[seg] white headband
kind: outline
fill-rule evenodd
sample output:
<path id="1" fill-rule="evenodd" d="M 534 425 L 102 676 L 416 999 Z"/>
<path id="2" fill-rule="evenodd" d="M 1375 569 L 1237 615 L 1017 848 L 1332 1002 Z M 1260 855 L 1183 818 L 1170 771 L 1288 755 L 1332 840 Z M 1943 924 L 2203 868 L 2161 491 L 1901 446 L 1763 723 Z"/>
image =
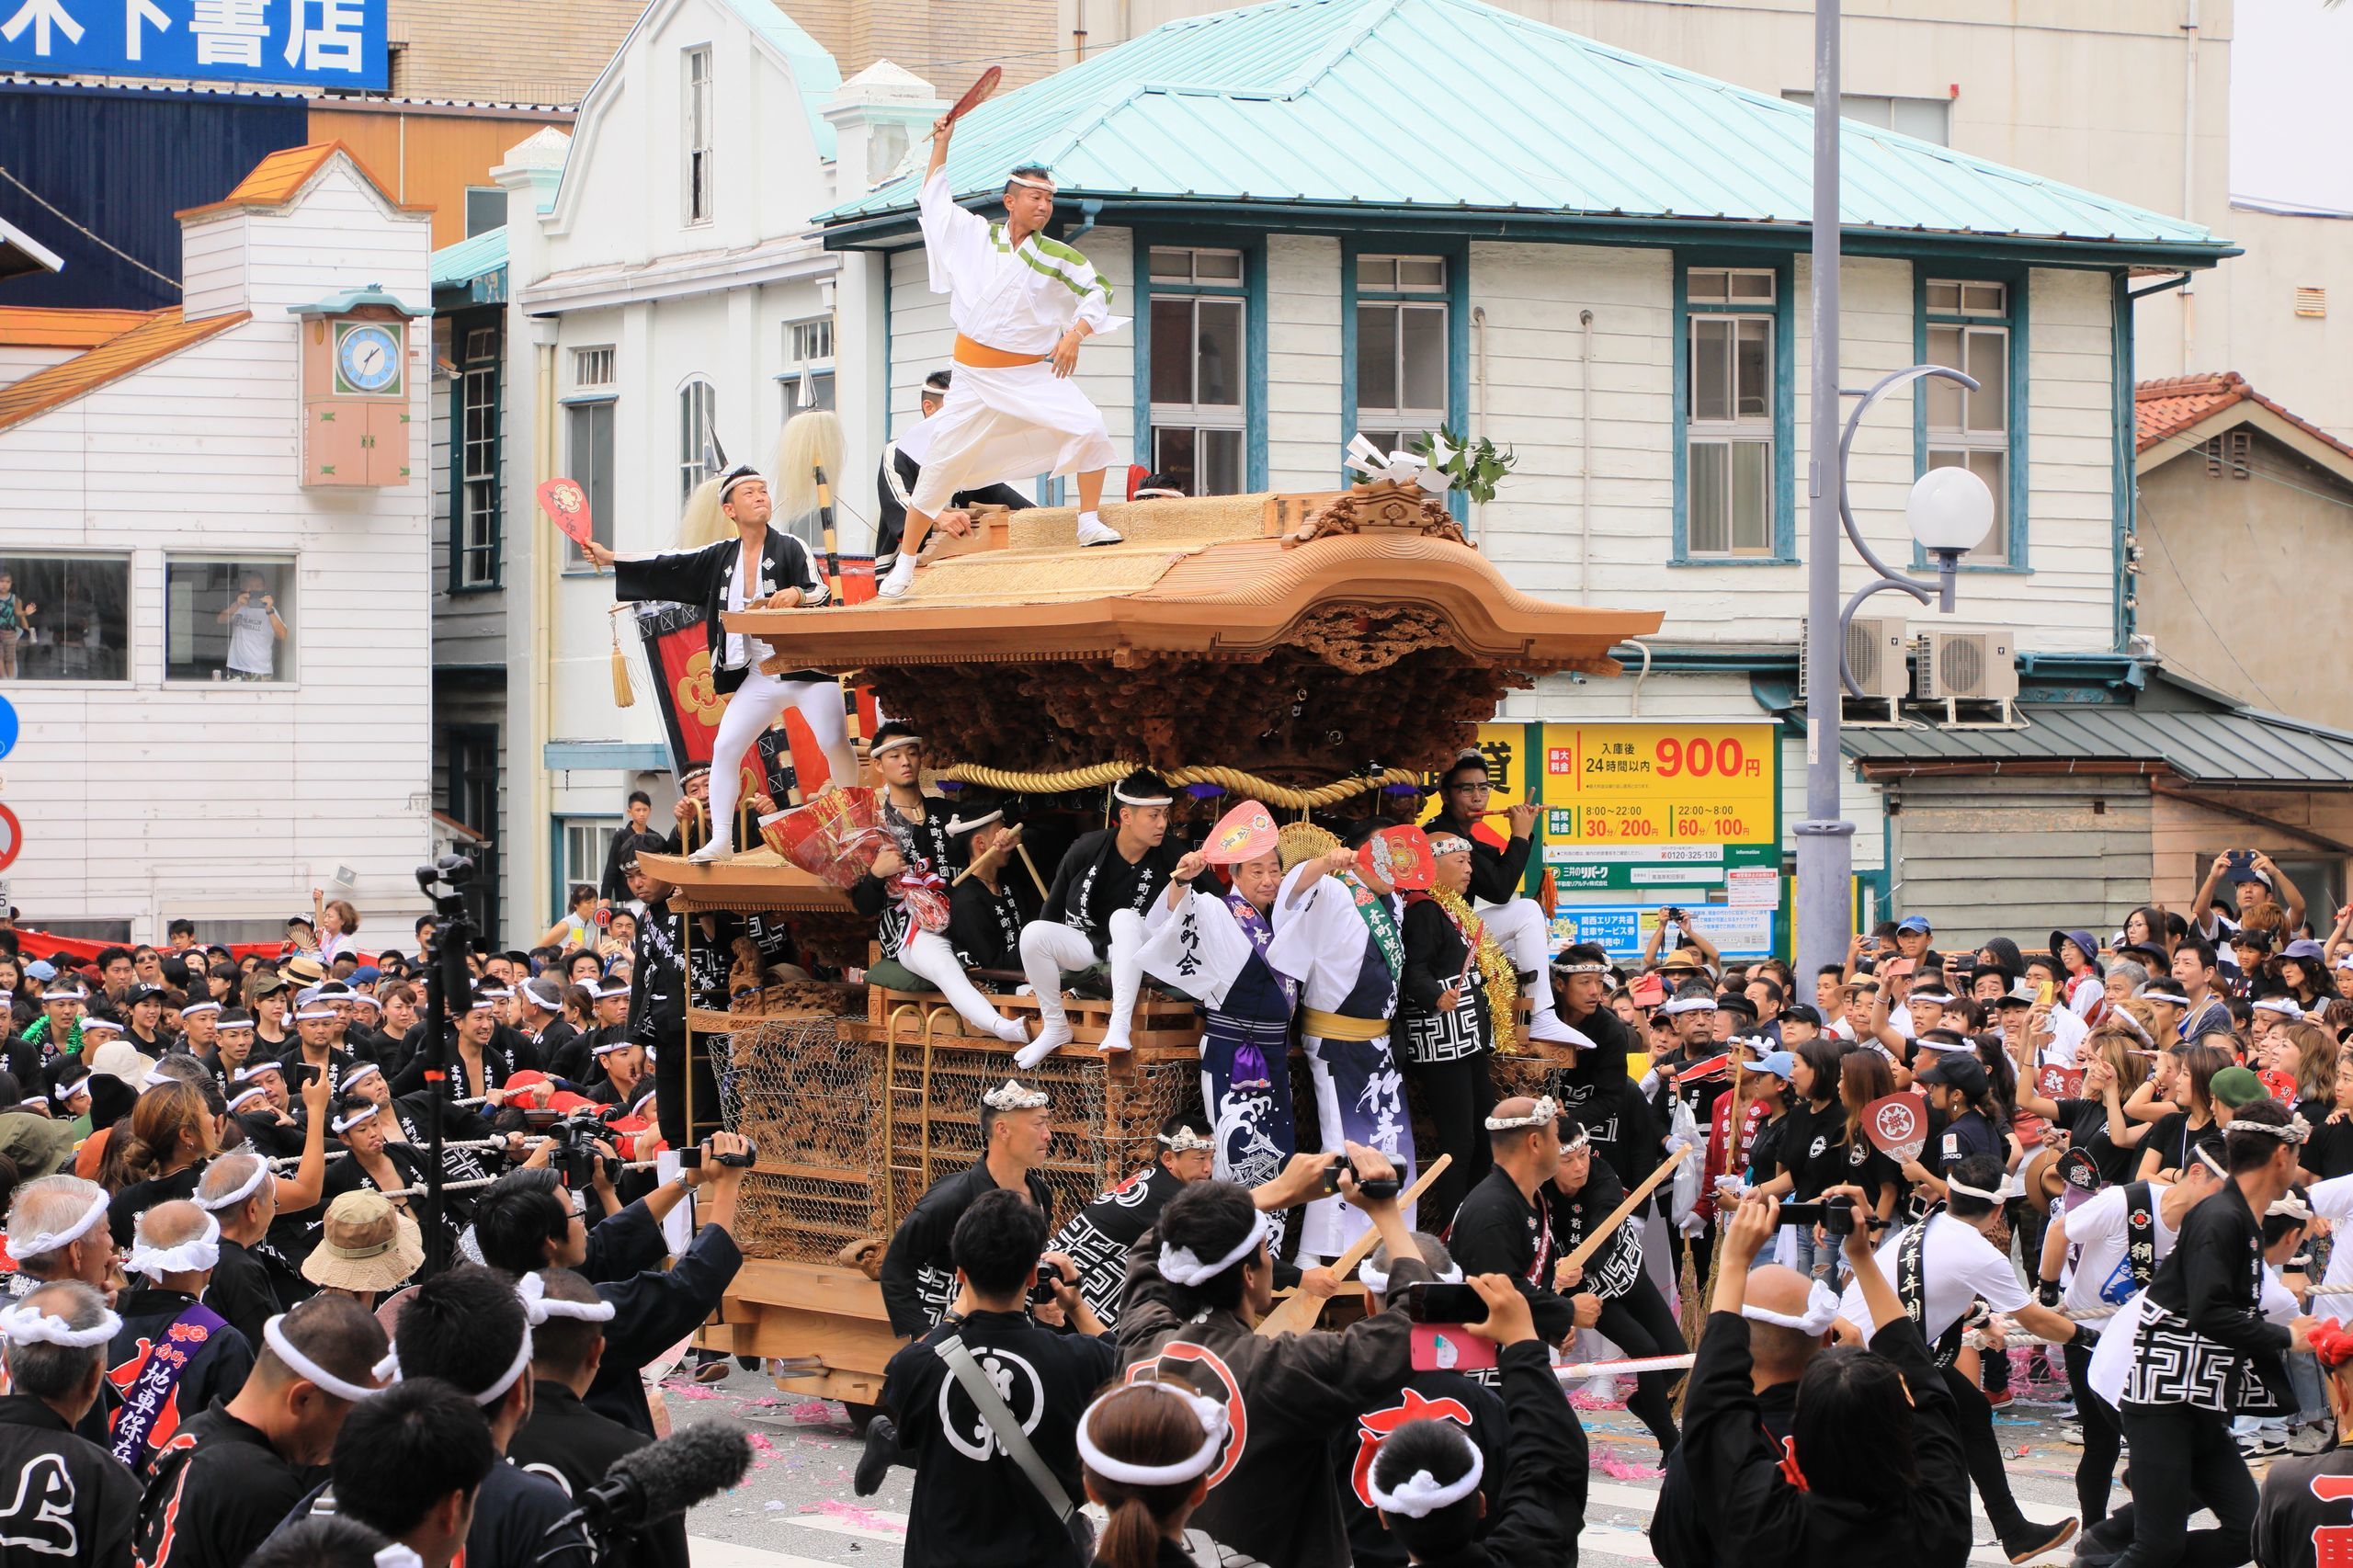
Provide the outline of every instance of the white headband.
<path id="1" fill-rule="evenodd" d="M 82 1028 L 85 1035 L 102 1030 L 119 1033 L 123 1032 L 123 1026 L 119 1022 L 100 1017 L 92 1016 L 82 1019 Z"/>
<path id="2" fill-rule="evenodd" d="M 1172 1152 L 1214 1151 L 1217 1146 L 1214 1138 L 1193 1131 L 1189 1127 L 1180 1127 L 1175 1134 L 1156 1134 L 1156 1141 Z"/>
<path id="3" fill-rule="evenodd" d="M 226 1101 L 227 1108 L 233 1111 L 253 1100 L 267 1098 L 267 1091 L 256 1085 L 242 1090 Z"/>
<path id="4" fill-rule="evenodd" d="M 1556 963 L 1552 966 L 1552 972 L 1564 975 L 1604 974 L 1608 972 L 1608 967 L 1600 963 L 1586 963 L 1569 964 Z"/>
<path id="5" fill-rule="evenodd" d="M 1952 1176 L 1947 1176 L 1946 1185 L 1949 1193 L 1959 1194 L 1990 1202 L 1998 1203 L 2005 1201 L 2007 1197 L 2006 1185 L 1991 1191 L 1976 1188 Z"/>
<path id="6" fill-rule="evenodd" d="M 984 1106 L 1000 1111 L 1042 1108 L 1050 1104 L 1049 1096 L 1041 1091 L 1029 1088 L 1009 1078 L 1004 1085 L 983 1095 L 982 1101 Z"/>
<path id="7" fill-rule="evenodd" d="M 222 1012 L 222 1005 L 214 1001 L 203 1001 L 184 1006 L 180 1010 L 183 1018 L 203 1014 Z"/>
<path id="8" fill-rule="evenodd" d="M 1159 1271 L 1166 1280 L 1192 1289 L 1216 1277 L 1251 1255 L 1269 1233 L 1266 1212 L 1255 1210 L 1253 1223 L 1244 1237 L 1227 1255 L 1207 1264 L 1189 1249 L 1164 1243 L 1158 1257 Z"/>
<path id="9" fill-rule="evenodd" d="M 275 1059 L 266 1059 L 260 1062 L 251 1062 L 239 1068 L 234 1075 L 233 1081 L 241 1083 L 247 1082 L 268 1073 L 283 1074 L 283 1063 Z"/>
<path id="10" fill-rule="evenodd" d="M 49 1097 L 45 1095 L 34 1095 L 22 1097 L 17 1104 L 27 1107 L 46 1107 L 50 1104 Z"/>
<path id="11" fill-rule="evenodd" d="M 155 1087 L 179 1081 L 176 1074 L 165 1071 L 160 1064 L 149 1068 L 140 1083 L 142 1089 Z"/>
<path id="12" fill-rule="evenodd" d="M 1741 1310 L 1744 1317 L 1818 1335 L 1827 1331 L 1835 1318 L 1841 1300 L 1839 1292 L 1832 1289 L 1821 1278 L 1812 1280 L 1805 1311 L 1798 1314 L 1782 1313 L 1745 1302 Z"/>
<path id="13" fill-rule="evenodd" d="M 1388 1293 L 1390 1275 L 1377 1268 L 1369 1256 L 1358 1269 L 1358 1278 L 1367 1290 L 1385 1298 Z M 1465 1277 L 1460 1264 L 1449 1264 L 1448 1269 L 1435 1273 L 1435 1282 L 1448 1284 L 1462 1284 Z"/>
<path id="14" fill-rule="evenodd" d="M 2251 1005 L 2252 1010 L 2269 1012 L 2293 1018 L 2301 1018 L 2304 1012 L 2291 997 L 2268 997 L 2257 1000 Z"/>
<path id="15" fill-rule="evenodd" d="M 378 1550 L 372 1560 L 375 1568 L 425 1568 L 423 1558 L 412 1549 L 396 1541 Z"/>
<path id="16" fill-rule="evenodd" d="M 335 1396 L 355 1403 L 383 1391 L 350 1382 L 327 1371 L 293 1346 L 282 1328 L 285 1313 L 280 1313 L 267 1320 L 262 1330 L 266 1345 L 293 1373 Z M 375 1375 L 382 1376 L 380 1369 Z"/>
<path id="17" fill-rule="evenodd" d="M 592 1048 L 592 1056 L 597 1058 L 627 1049 L 640 1042 L 628 1039 L 618 1039 L 602 1041 Z"/>
<path id="18" fill-rule="evenodd" d="M 1051 193 L 1058 188 L 1051 179 L 1040 179 L 1017 174 L 1008 175 L 1006 183 L 1027 188 L 1044 190 Z"/>
<path id="19" fill-rule="evenodd" d="M 1491 1115 L 1484 1119 L 1485 1129 L 1491 1132 L 1545 1126 L 1556 1121 L 1560 1114 L 1560 1108 L 1550 1095 L 1538 1098 L 1529 1112 L 1522 1117 L 1511 1118 Z"/>
<path id="20" fill-rule="evenodd" d="M 252 1198 L 265 1178 L 271 1175 L 267 1161 L 257 1161 L 255 1171 L 244 1183 L 232 1192 L 209 1199 L 199 1198 L 195 1199 L 199 1206 L 210 1211 L 216 1211 L 234 1208 Z M 237 1100 L 230 1101 L 232 1108 L 247 1096 L 258 1094 L 259 1090 L 249 1090 Z"/>
<path id="21" fill-rule="evenodd" d="M 96 1074 L 85 1072 L 77 1078 L 60 1083 L 51 1092 L 51 1097 L 61 1105 L 86 1087 Z"/>
<path id="22" fill-rule="evenodd" d="M 1483 1460 L 1477 1447 L 1457 1428 L 1448 1427 L 1457 1437 L 1470 1460 L 1465 1473 L 1452 1483 L 1441 1486 L 1428 1470 L 1419 1470 L 1392 1490 L 1382 1488 L 1369 1471 L 1365 1488 L 1375 1507 L 1385 1513 L 1418 1519 L 1469 1497 L 1478 1489 L 1483 1471 Z"/>
<path id="23" fill-rule="evenodd" d="M 58 1002 L 80 1002 L 85 1000 L 86 993 L 77 989 L 44 990 L 40 996 L 43 1004 Z"/>
<path id="24" fill-rule="evenodd" d="M 1112 790 L 1113 799 L 1121 803 L 1139 807 L 1165 806 L 1173 804 L 1173 797 L 1165 795 L 1147 796 L 1130 795 L 1120 787 L 1115 786 Z"/>
<path id="25" fill-rule="evenodd" d="M 524 1275 L 517 1282 L 517 1294 L 524 1304 L 529 1324 L 536 1327 L 555 1317 L 585 1322 L 602 1323 L 610 1321 L 617 1313 L 614 1304 L 600 1299 L 590 1303 L 550 1299 L 545 1295 L 545 1279 L 537 1272 Z"/>
<path id="26" fill-rule="evenodd" d="M 515 1359 L 506 1371 L 487 1389 L 472 1397 L 478 1406 L 487 1407 L 495 1403 L 506 1394 L 529 1367 L 533 1356 L 534 1348 L 528 1304 L 522 1335 Z"/>
<path id="27" fill-rule="evenodd" d="M 1470 841 L 1452 834 L 1438 834 L 1429 836 L 1428 843 L 1433 858 L 1453 853 L 1468 853 L 1472 846 Z"/>
<path id="28" fill-rule="evenodd" d="M 947 833 L 954 835 L 973 831 L 981 826 L 1002 820 L 1004 813 L 1000 808 L 971 819 L 952 814 L 947 826 Z"/>
<path id="29" fill-rule="evenodd" d="M 1213 1468 L 1229 1432 L 1226 1409 L 1213 1399 L 1161 1382 L 1142 1381 L 1117 1387 L 1096 1400 L 1084 1412 L 1076 1426 L 1076 1447 L 1086 1468 L 1111 1482 L 1131 1486 L 1159 1486 L 1194 1480 Z M 1092 1441 L 1088 1428 L 1094 1415 L 1108 1402 L 1135 1390 L 1155 1390 L 1190 1404 L 1206 1433 L 1201 1447 L 1184 1460 L 1152 1467 L 1118 1460 L 1103 1453 Z"/>
<path id="30" fill-rule="evenodd" d="M 2228 1180 L 2228 1172 L 2222 1163 L 2216 1158 L 2210 1145 L 2200 1144 L 2195 1147 L 2193 1152 L 2200 1162 L 2219 1179 Z"/>
<path id="31" fill-rule="evenodd" d="M 1672 1017 L 1689 1012 L 1704 1010 L 1713 1012 L 1717 1006 L 1715 998 L 1711 995 L 1704 997 L 1696 996 L 1674 999 L 1665 1004 L 1659 1010 L 1667 1016 Z"/>
<path id="32" fill-rule="evenodd" d="M 347 1090 L 354 1085 L 362 1081 L 370 1074 L 381 1073 L 379 1065 L 372 1062 L 364 1062 L 357 1064 L 346 1073 L 339 1085 L 341 1090 Z"/>
<path id="33" fill-rule="evenodd" d="M 2266 1210 L 2266 1217 L 2288 1217 L 2307 1224 L 2313 1218 L 2313 1211 L 2308 1205 L 2290 1193 L 2274 1201 Z"/>
<path id="34" fill-rule="evenodd" d="M 0 1338 L 14 1346 L 26 1346 L 37 1344 L 51 1344 L 67 1347 L 87 1349 L 108 1345 L 119 1331 L 122 1322 L 113 1311 L 102 1309 L 100 1323 L 87 1329 L 74 1330 L 64 1320 L 27 1302 L 17 1302 L 0 1310 Z"/>
<path id="35" fill-rule="evenodd" d="M 910 733 L 892 737 L 870 749 L 870 758 L 881 756 L 892 750 L 923 744 L 921 737 Z"/>
<path id="36" fill-rule="evenodd" d="M 313 1021 L 335 1021 L 341 1017 L 329 1006 L 304 1005 L 295 1016 L 295 1022 Z"/>
<path id="37" fill-rule="evenodd" d="M 40 1232 L 21 1245 L 10 1244 L 9 1254 L 19 1262 L 56 1251 L 79 1240 L 108 1216 L 110 1199 L 102 1190 L 85 1212 L 73 1224 L 60 1232 Z"/>
<path id="38" fill-rule="evenodd" d="M 155 1278 L 167 1274 L 210 1272 L 219 1262 L 221 1229 L 218 1219 L 207 1211 L 204 1231 L 171 1247 L 157 1247 L 142 1239 L 135 1240 L 126 1265 L 126 1271 Z"/>
<path id="39" fill-rule="evenodd" d="M 330 1124 L 333 1130 L 339 1134 L 358 1126 L 379 1113 L 381 1107 L 371 1104 L 347 1117 L 338 1116 L 333 1119 Z"/>
<path id="40" fill-rule="evenodd" d="M 2274 1125 L 2257 1122 L 2243 1122 L 2234 1119 L 2227 1130 L 2231 1132 L 2244 1131 L 2279 1139 L 2287 1144 L 2302 1144 L 2310 1137 L 2312 1128 L 2301 1116 L 2293 1116 L 2286 1125 Z"/>

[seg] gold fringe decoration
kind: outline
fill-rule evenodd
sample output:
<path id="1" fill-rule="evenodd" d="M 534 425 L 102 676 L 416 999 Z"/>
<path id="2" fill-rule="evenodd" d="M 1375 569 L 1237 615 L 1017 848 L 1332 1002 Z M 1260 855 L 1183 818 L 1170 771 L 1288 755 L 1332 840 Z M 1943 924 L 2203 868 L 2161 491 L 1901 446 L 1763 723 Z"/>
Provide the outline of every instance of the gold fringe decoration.
<path id="1" fill-rule="evenodd" d="M 1516 1010 L 1520 990 L 1516 971 L 1483 921 L 1479 920 L 1461 895 L 1447 888 L 1434 888 L 1430 895 L 1472 941 L 1474 957 L 1490 1006 L 1494 1050 L 1500 1055 L 1520 1054 L 1516 1028 Z"/>
<path id="2" fill-rule="evenodd" d="M 625 656 L 620 646 L 618 633 L 618 617 L 608 619 L 608 629 L 611 634 L 610 672 L 615 705 L 620 708 L 633 707 L 634 698 L 631 677 Z"/>
<path id="3" fill-rule="evenodd" d="M 1304 811 L 1330 806 L 1361 794 L 1395 785 L 1418 784 L 1419 775 L 1392 768 L 1375 776 L 1362 776 L 1308 790 L 1292 789 L 1233 768 L 1220 767 L 1188 767 L 1156 770 L 1172 787 L 1205 783 L 1220 785 L 1231 792 L 1282 809 Z M 1053 793 L 1113 785 L 1142 765 L 1120 759 L 1086 767 L 1046 773 L 1018 772 L 963 763 L 943 770 L 938 777 L 1014 793 Z"/>

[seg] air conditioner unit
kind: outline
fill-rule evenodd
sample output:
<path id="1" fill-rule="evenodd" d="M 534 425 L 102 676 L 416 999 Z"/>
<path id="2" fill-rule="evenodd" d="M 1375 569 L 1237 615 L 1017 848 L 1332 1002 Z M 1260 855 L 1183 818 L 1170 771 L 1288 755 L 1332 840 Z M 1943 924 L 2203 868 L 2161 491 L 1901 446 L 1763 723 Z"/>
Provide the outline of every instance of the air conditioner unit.
<path id="1" fill-rule="evenodd" d="M 1883 617 L 1857 617 L 1848 623 L 1846 637 L 1846 660 L 1862 697 L 1875 699 L 1900 699 L 1910 694 L 1911 679 L 1906 666 L 1907 628 L 1903 619 Z M 1813 676 L 1808 667 L 1804 627 L 1801 622 L 1799 696 L 1805 696 Z M 1830 686 L 1838 685 L 1836 671 L 1826 672 Z"/>
<path id="2" fill-rule="evenodd" d="M 1917 697 L 1925 700 L 2014 701 L 2019 690 L 2011 634 L 2007 629 L 1971 631 L 1929 630 L 1924 633 L 1917 667 Z"/>

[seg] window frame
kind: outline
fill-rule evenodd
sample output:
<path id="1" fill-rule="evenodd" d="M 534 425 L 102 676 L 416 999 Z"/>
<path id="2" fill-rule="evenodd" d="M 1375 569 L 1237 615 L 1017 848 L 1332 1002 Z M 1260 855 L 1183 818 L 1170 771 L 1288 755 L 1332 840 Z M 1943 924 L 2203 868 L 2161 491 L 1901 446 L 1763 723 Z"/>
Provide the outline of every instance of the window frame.
<path id="1" fill-rule="evenodd" d="M 566 900 L 571 886 L 583 882 L 601 889 L 605 858 L 613 837 L 626 825 L 626 816 L 591 812 L 584 813 L 554 813 L 551 817 L 551 851 L 549 863 L 551 875 L 548 909 L 556 913 L 550 922 L 570 912 Z M 606 830 L 603 846 L 595 857 L 596 863 L 585 876 L 567 876 L 570 833 L 576 827 L 593 830 L 601 826 Z"/>
<path id="2" fill-rule="evenodd" d="M 780 348 L 782 368 L 775 378 L 782 397 L 779 420 L 788 420 L 801 410 L 799 399 L 801 382 L 804 369 L 812 380 L 815 397 L 810 408 L 832 410 L 837 408 L 837 325 L 832 313 L 822 312 L 813 315 L 781 318 Z M 822 326 L 824 330 L 824 353 L 810 358 L 801 357 L 797 341 L 801 331 Z"/>
<path id="3" fill-rule="evenodd" d="M 686 228 L 707 226 L 715 221 L 715 194 L 712 176 L 715 145 L 715 52 L 710 43 L 700 43 L 681 50 L 681 222 Z M 699 131 L 704 141 L 697 142 Z"/>
<path id="4" fill-rule="evenodd" d="M 469 314 L 452 321 L 453 373 L 450 378 L 447 592 L 456 597 L 497 591 L 503 585 L 504 459 L 504 331 L 501 318 Z M 468 435 L 468 420 L 477 378 L 487 384 L 489 394 L 488 474 L 476 476 L 471 469 L 473 442 Z M 470 541 L 470 526 L 476 518 L 469 506 L 469 486 L 484 485 L 487 498 L 487 543 L 478 545 Z M 471 555 L 487 553 L 486 574 L 478 580 L 468 579 L 466 562 Z M 491 353 L 473 358 L 471 341 L 478 332 L 492 335 Z"/>
<path id="5" fill-rule="evenodd" d="M 618 392 L 597 390 L 560 399 L 558 404 L 563 417 L 563 450 L 565 472 L 581 483 L 590 501 L 592 538 L 611 549 L 614 544 L 613 495 L 609 493 L 600 500 L 588 479 L 583 478 L 572 447 L 573 415 L 577 410 L 604 409 L 612 422 L 611 432 L 613 460 L 616 466 L 614 488 L 618 486 Z M 590 575 L 599 571 L 574 541 L 565 539 L 560 573 L 569 575 Z"/>
<path id="6" fill-rule="evenodd" d="M 2002 327 L 2008 335 L 2006 397 L 2006 450 L 2003 509 L 2006 559 L 1989 562 L 1961 561 L 1961 572 L 2030 574 L 2029 460 L 2029 268 L 1978 260 L 1956 265 L 1940 262 L 1915 262 L 1914 363 L 1928 364 L 1927 336 L 1931 326 Z M 1931 282 L 2005 284 L 2005 314 L 1997 316 L 1928 309 L 1928 287 Z M 1931 442 L 1926 386 L 1915 384 L 1913 393 L 1915 478 L 1926 473 L 1932 444 L 1942 449 L 1967 449 Z M 1931 562 L 1915 542 L 1911 547 L 1913 570 L 1926 570 Z"/>
<path id="7" fill-rule="evenodd" d="M 1365 415 L 1359 404 L 1358 381 L 1359 341 L 1357 307 L 1362 302 L 1437 303 L 1445 308 L 1446 403 L 1439 421 L 1469 437 L 1477 434 L 1467 429 L 1469 415 L 1469 245 L 1462 240 L 1433 240 L 1400 235 L 1344 236 L 1340 259 L 1342 347 L 1340 423 L 1345 441 L 1361 430 Z M 1358 279 L 1360 261 L 1376 257 L 1428 258 L 1445 263 L 1446 279 L 1438 290 L 1367 289 Z M 1468 501 L 1459 491 L 1449 490 L 1446 502 L 1458 516 L 1463 515 Z M 1340 482 L 1345 486 L 1359 482 L 1361 476 L 1342 465 Z"/>
<path id="8" fill-rule="evenodd" d="M 679 451 L 675 466 L 682 483 L 677 503 L 681 512 L 696 486 L 718 471 L 707 460 L 717 419 L 717 394 L 715 383 L 708 377 L 697 373 L 682 378 L 676 389 Z M 708 411 L 701 422 L 702 440 L 689 444 L 690 397 L 699 392 L 706 395 Z"/>
<path id="9" fill-rule="evenodd" d="M 1670 566 L 1718 567 L 1784 566 L 1797 564 L 1794 392 L 1794 258 L 1791 253 L 1728 252 L 1717 250 L 1677 250 L 1670 253 L 1673 270 L 1674 331 L 1670 352 L 1674 421 Z M 1768 549 L 1759 554 L 1694 554 L 1689 548 L 1690 467 L 1693 415 L 1690 391 L 1692 322 L 1696 317 L 1728 314 L 1765 317 L 1772 323 L 1769 480 L 1772 496 Z M 1771 303 L 1693 301 L 1688 288 L 1692 272 L 1713 270 L 1770 272 L 1775 281 Z"/>
<path id="10" fill-rule="evenodd" d="M 1132 231 L 1134 290 L 1134 451 L 1146 454 L 1145 466 L 1150 469 L 1157 428 L 1152 394 L 1152 305 L 1156 295 L 1238 299 L 1243 301 L 1242 413 L 1237 425 L 1189 418 L 1171 418 L 1165 428 L 1238 429 L 1242 436 L 1240 494 L 1256 494 L 1268 488 L 1267 439 L 1267 267 L 1265 234 L 1240 231 L 1136 229 Z M 1241 256 L 1243 278 L 1239 284 L 1154 282 L 1150 258 L 1154 249 L 1236 252 Z"/>
<path id="11" fill-rule="evenodd" d="M 48 549 L 19 550 L 6 557 L 14 579 L 12 592 L 34 605 L 33 631 L 51 640 L 29 644 L 19 643 L 17 656 L 18 674 L 6 683 L 9 689 L 121 688 L 138 685 L 137 615 L 139 552 L 132 550 Z M 119 564 L 122 572 L 120 673 L 117 677 L 80 675 L 39 680 L 22 675 L 28 647 L 63 647 L 52 639 L 57 626 L 53 595 L 28 592 L 23 566 L 31 561 Z"/>
<path id="12" fill-rule="evenodd" d="M 210 687 L 214 682 L 210 676 L 173 675 L 171 647 L 173 566 L 230 564 L 238 568 L 270 567 L 281 573 L 280 583 L 299 585 L 300 553 L 296 551 L 238 551 L 215 549 L 166 550 L 163 553 L 164 573 L 162 669 L 164 685 L 170 687 Z M 299 647 L 300 599 L 289 602 L 289 635 L 278 646 L 280 653 L 273 661 L 275 671 L 270 680 L 239 685 L 282 690 L 300 687 Z"/>
<path id="13" fill-rule="evenodd" d="M 464 213 L 467 230 L 466 238 L 472 238 L 504 227 L 506 220 L 505 210 L 507 194 L 504 187 L 495 185 L 484 186 L 470 186 L 464 191 Z M 474 199 L 478 196 L 497 200 L 500 210 L 498 221 L 479 229 L 473 228 L 472 222 Z"/>

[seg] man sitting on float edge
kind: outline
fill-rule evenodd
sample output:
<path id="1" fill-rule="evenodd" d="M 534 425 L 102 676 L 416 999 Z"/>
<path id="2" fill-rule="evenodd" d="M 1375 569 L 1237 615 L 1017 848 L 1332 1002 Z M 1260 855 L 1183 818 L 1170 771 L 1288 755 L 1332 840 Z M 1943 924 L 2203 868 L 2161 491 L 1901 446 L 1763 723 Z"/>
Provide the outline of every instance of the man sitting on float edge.
<path id="1" fill-rule="evenodd" d="M 1023 927 L 1020 943 L 1023 968 L 1037 995 L 1041 1027 L 1038 1038 L 1017 1052 L 1017 1065 L 1031 1069 L 1074 1039 L 1063 1004 L 1063 976 L 1108 963 L 1113 1007 L 1100 1049 L 1107 1053 L 1130 1050 L 1130 1024 L 1142 983 L 1142 949 L 1147 937 L 1169 914 L 1207 866 L 1203 858 L 1165 842 L 1173 797 L 1162 778 L 1149 769 L 1137 769 L 1111 789 L 1117 825 L 1087 833 L 1072 846 L 1056 870 L 1040 917 Z"/>
<path id="2" fill-rule="evenodd" d="M 1052 1197 L 1040 1172 L 1051 1148 L 1052 1133 L 1046 1094 L 1011 1080 L 982 1096 L 978 1122 L 984 1153 L 972 1166 L 941 1178 L 916 1201 L 901 1223 L 881 1265 L 880 1284 L 893 1333 L 917 1338 L 938 1324 L 951 1300 L 955 1264 L 949 1246 L 958 1221 L 981 1195 L 1002 1188 L 1027 1194 L 1051 1230 Z"/>

